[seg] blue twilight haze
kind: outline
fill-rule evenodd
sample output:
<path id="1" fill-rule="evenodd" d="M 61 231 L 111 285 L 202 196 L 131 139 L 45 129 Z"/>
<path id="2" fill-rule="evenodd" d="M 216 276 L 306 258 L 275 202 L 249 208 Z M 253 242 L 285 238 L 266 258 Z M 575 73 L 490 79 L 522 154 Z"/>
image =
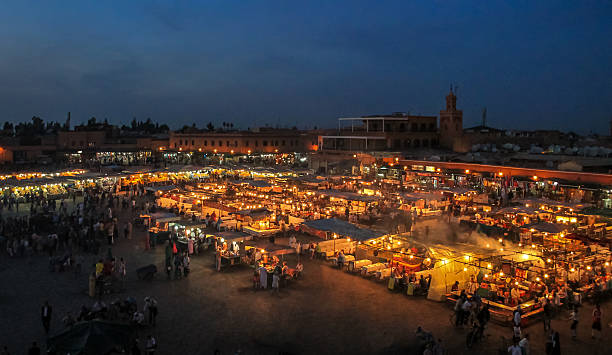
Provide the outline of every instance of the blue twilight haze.
<path id="1" fill-rule="evenodd" d="M 465 127 L 479 124 L 483 107 L 487 107 L 489 124 L 496 127 L 524 129 L 558 129 L 607 134 L 612 112 L 612 1 L 520 1 L 405 0 L 399 1 L 189 1 L 185 0 L 115 1 L 72 0 L 52 1 L 4 0 L 0 6 L 0 121 L 24 121 L 35 115 L 64 122 L 67 111 L 72 111 L 73 123 L 83 122 L 92 116 L 115 123 L 127 123 L 134 117 L 169 123 L 173 129 L 185 124 L 229 121 L 242 128 L 264 124 L 301 127 L 335 127 L 337 117 L 406 111 L 437 116 L 451 83 L 458 85 L 458 106 L 464 110 Z"/>

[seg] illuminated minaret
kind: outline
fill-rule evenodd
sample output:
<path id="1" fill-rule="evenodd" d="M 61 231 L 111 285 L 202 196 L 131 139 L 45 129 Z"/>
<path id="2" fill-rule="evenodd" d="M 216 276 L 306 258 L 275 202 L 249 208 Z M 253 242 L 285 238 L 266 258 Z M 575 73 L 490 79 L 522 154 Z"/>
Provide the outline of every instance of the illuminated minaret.
<path id="1" fill-rule="evenodd" d="M 463 136 L 463 123 L 462 118 L 463 114 L 461 110 L 457 110 L 456 105 L 457 98 L 453 91 L 452 85 L 449 93 L 446 97 L 446 109 L 440 111 L 440 142 L 441 146 L 448 149 L 452 149 L 454 140 Z"/>

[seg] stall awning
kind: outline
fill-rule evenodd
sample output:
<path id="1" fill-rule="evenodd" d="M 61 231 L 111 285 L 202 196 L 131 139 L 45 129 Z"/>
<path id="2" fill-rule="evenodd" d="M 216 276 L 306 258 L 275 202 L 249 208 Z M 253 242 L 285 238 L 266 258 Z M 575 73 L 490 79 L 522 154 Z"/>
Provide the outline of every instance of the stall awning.
<path id="1" fill-rule="evenodd" d="M 368 202 L 372 202 L 380 200 L 380 198 L 375 196 L 362 195 L 357 193 L 340 191 L 330 190 L 321 190 L 316 192 L 316 194 L 321 195 L 352 201 Z"/>
<path id="2" fill-rule="evenodd" d="M 386 233 L 375 231 L 369 229 L 361 228 L 351 223 L 335 218 L 331 218 L 329 219 L 310 220 L 303 223 L 305 226 L 316 230 L 329 232 L 337 234 L 343 237 L 349 237 L 354 240 L 363 241 L 381 236 Z"/>
<path id="3" fill-rule="evenodd" d="M 158 212 L 150 214 L 150 217 L 158 222 L 168 222 L 177 221 L 181 219 L 180 216 L 178 216 L 172 213 L 162 212 Z"/>
<path id="4" fill-rule="evenodd" d="M 533 229 L 539 232 L 549 233 L 554 234 L 560 233 L 566 230 L 568 226 L 553 223 L 543 222 L 536 222 L 538 223 L 533 223 L 521 226 L 523 227 L 521 228 L 529 229 Z"/>
<path id="5" fill-rule="evenodd" d="M 251 240 L 253 236 L 247 233 L 236 231 L 225 231 L 223 232 L 218 232 L 213 235 L 217 238 L 222 238 L 227 242 L 237 242 Z"/>
<path id="6" fill-rule="evenodd" d="M 245 242 L 245 246 L 253 247 L 258 249 L 262 249 L 270 255 L 282 255 L 295 253 L 295 249 L 291 247 L 275 244 L 270 243 L 266 241 L 259 239 L 261 240 L 252 240 Z"/>
<path id="7" fill-rule="evenodd" d="M 266 208 L 259 208 L 255 209 L 248 209 L 229 213 L 244 216 L 248 216 L 255 220 L 264 218 L 272 214 L 273 213 Z"/>
<path id="8" fill-rule="evenodd" d="M 178 189 L 177 186 L 173 185 L 169 185 L 165 186 L 158 186 L 146 187 L 145 190 L 148 191 L 154 192 L 161 191 L 163 192 L 170 191 Z"/>
<path id="9" fill-rule="evenodd" d="M 239 184 L 247 184 L 253 187 L 260 188 L 270 187 L 274 186 L 270 183 L 266 181 L 262 180 L 239 180 L 232 183 Z"/>

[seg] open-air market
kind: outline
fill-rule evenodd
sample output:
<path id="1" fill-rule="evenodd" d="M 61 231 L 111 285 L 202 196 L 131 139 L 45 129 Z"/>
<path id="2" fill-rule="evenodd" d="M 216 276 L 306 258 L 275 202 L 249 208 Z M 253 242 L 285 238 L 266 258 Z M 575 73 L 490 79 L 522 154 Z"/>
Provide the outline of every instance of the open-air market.
<path id="1" fill-rule="evenodd" d="M 74 274 L 84 295 L 91 298 L 91 304 L 71 309 L 61 316 L 63 330 L 47 340 L 48 350 L 61 353 L 77 343 L 71 324 L 82 321 L 125 321 L 135 326 L 135 333 L 156 317 L 150 302 L 163 296 L 151 294 L 143 306 L 130 293 L 129 283 L 169 281 L 188 279 L 192 282 L 213 282 L 191 274 L 193 262 L 209 264 L 211 271 L 242 279 L 232 281 L 256 293 L 266 290 L 280 298 L 285 293 L 308 292 L 299 285 L 315 281 L 309 269 L 323 266 L 333 272 L 360 279 L 364 286 L 405 298 L 406 306 L 425 300 L 440 311 L 450 312 L 450 328 L 462 330 L 466 348 L 475 350 L 491 328 L 508 329 L 507 343 L 538 326 L 549 332 L 551 321 L 582 308 L 606 307 L 612 294 L 610 192 L 605 186 L 582 187 L 549 179 L 450 170 L 405 164 L 393 158 L 390 162 L 358 167 L 357 175 L 319 175 L 309 169 L 290 169 L 285 166 L 180 166 L 161 169 L 146 167 L 113 172 L 67 171 L 55 174 L 28 173 L 29 179 L 15 175 L 2 179 L 2 250 L 12 260 L 47 255 L 49 272 Z M 125 261 L 131 263 L 135 253 L 155 257 L 150 264 L 130 265 L 137 278 L 131 282 Z M 417 339 L 416 348 L 441 346 L 441 340 Z M 130 242 L 134 249 L 127 253 L 119 245 Z M 445 346 L 457 346 L 455 339 Z M 600 324 L 593 331 L 608 327 Z"/>

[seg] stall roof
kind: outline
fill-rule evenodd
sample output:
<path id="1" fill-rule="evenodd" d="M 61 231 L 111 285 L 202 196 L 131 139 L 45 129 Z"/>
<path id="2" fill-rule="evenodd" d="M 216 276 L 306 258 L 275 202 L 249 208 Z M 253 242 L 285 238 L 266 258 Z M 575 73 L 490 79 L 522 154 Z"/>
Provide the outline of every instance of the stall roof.
<path id="1" fill-rule="evenodd" d="M 446 188 L 441 191 L 446 192 L 452 192 L 452 193 L 461 195 L 470 192 L 474 192 L 477 190 L 463 187 L 454 187 L 452 188 Z"/>
<path id="2" fill-rule="evenodd" d="M 552 233 L 553 234 L 560 233 L 566 230 L 568 227 L 564 225 L 554 223 L 542 222 L 537 222 L 535 223 L 527 224 L 522 226 L 522 228 L 529 229 L 533 229 L 540 232 Z"/>
<path id="3" fill-rule="evenodd" d="M 266 208 L 259 208 L 255 209 L 247 209 L 234 212 L 230 213 L 231 214 L 235 214 L 244 216 L 248 216 L 252 218 L 262 218 L 267 216 L 271 214 L 272 212 Z"/>
<path id="4" fill-rule="evenodd" d="M 258 249 L 264 249 L 270 255 L 279 255 L 290 254 L 295 253 L 295 249 L 289 246 L 280 245 L 271 243 L 263 239 L 254 240 L 246 241 L 245 244 L 247 246 L 254 247 Z"/>
<path id="5" fill-rule="evenodd" d="M 531 199 L 523 199 L 518 201 L 519 203 L 526 204 L 531 204 L 535 206 L 544 205 L 571 208 L 578 209 L 583 207 L 590 206 L 590 204 L 578 203 L 565 202 L 542 198 L 535 198 Z"/>
<path id="6" fill-rule="evenodd" d="M 612 209 L 608 208 L 607 208 L 586 207 L 581 210 L 580 213 L 587 215 L 596 215 L 604 217 L 612 217 Z"/>
<path id="7" fill-rule="evenodd" d="M 310 175 L 303 175 L 305 176 L 300 176 L 295 179 L 306 183 L 318 183 L 316 184 L 327 181 L 326 180 L 326 178 L 322 176 Z"/>
<path id="8" fill-rule="evenodd" d="M 155 212 L 157 213 L 153 213 L 149 214 L 150 217 L 158 222 L 168 222 L 173 221 L 180 220 L 180 216 L 175 215 L 174 213 L 164 212 Z"/>
<path id="9" fill-rule="evenodd" d="M 238 180 L 233 182 L 233 183 L 238 184 L 247 184 L 252 186 L 253 187 L 262 188 L 266 187 L 270 187 L 274 186 L 270 183 L 266 181 L 262 180 Z"/>
<path id="10" fill-rule="evenodd" d="M 351 223 L 335 218 L 328 219 L 310 220 L 303 223 L 305 226 L 318 230 L 331 232 L 343 236 L 347 236 L 355 240 L 363 241 L 384 235 L 384 233 L 375 231 L 369 229 L 361 228 Z"/>
<path id="11" fill-rule="evenodd" d="M 357 193 L 340 191 L 330 190 L 321 190 L 316 192 L 317 194 L 321 195 L 325 195 L 337 198 L 354 201 L 369 202 L 378 201 L 379 199 L 378 197 L 374 196 L 362 195 Z"/>
<path id="12" fill-rule="evenodd" d="M 405 199 L 410 200 L 426 200 L 430 201 L 435 200 L 441 200 L 445 197 L 443 195 L 435 193 L 401 193 L 400 196 Z"/>
<path id="13" fill-rule="evenodd" d="M 206 226 L 206 224 L 202 221 L 182 220 L 177 220 L 179 221 L 175 221 L 174 224 L 177 224 L 182 226 L 186 228 L 205 228 Z"/>
<path id="14" fill-rule="evenodd" d="M 229 242 L 236 241 L 250 240 L 252 239 L 252 235 L 243 232 L 237 231 L 226 231 L 222 232 L 213 233 L 216 237 L 225 239 L 227 241 L 231 241 Z"/>
<path id="15" fill-rule="evenodd" d="M 520 206 L 517 206 L 513 207 L 505 207 L 500 209 L 495 212 L 498 213 L 517 213 L 530 214 L 534 214 L 538 211 L 536 209 L 529 207 Z"/>
<path id="16" fill-rule="evenodd" d="M 145 190 L 154 192 L 159 191 L 170 191 L 174 190 L 179 188 L 178 187 L 174 185 L 167 185 L 165 186 L 156 186 L 146 187 Z"/>

